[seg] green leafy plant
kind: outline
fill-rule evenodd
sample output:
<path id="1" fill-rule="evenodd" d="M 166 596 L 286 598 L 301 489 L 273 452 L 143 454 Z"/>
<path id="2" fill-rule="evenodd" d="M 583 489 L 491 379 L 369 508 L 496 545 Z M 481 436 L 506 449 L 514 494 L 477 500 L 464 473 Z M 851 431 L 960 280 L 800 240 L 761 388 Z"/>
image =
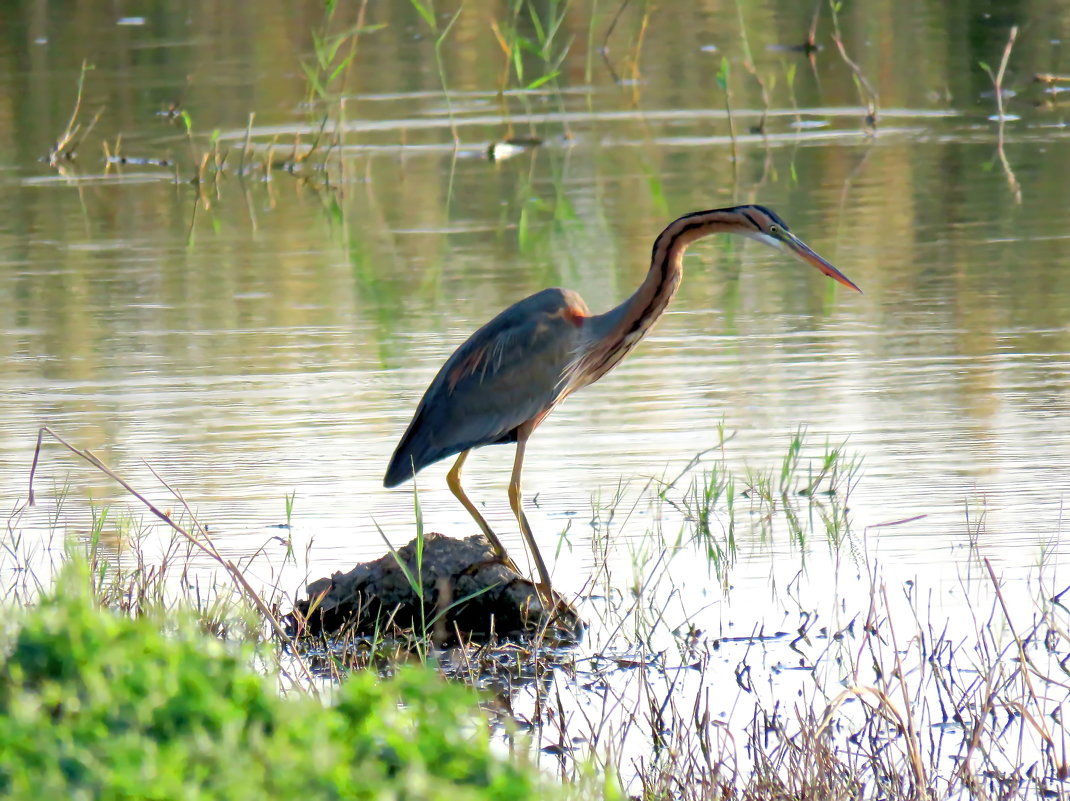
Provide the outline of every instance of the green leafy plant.
<path id="1" fill-rule="evenodd" d="M 558 37 L 570 3 L 559 0 L 551 0 L 545 7 L 541 16 L 537 5 L 521 0 L 515 0 L 511 4 L 508 18 L 502 25 L 492 19 L 491 26 L 499 45 L 505 56 L 505 67 L 499 87 L 502 91 L 507 87 L 509 71 L 513 73 L 518 87 L 527 90 L 537 89 L 554 80 L 560 75 L 560 69 L 571 48 L 573 39 L 559 44 Z M 530 54 L 542 64 L 538 75 L 532 76 L 525 66 L 524 53 Z M 521 18 L 525 8 L 534 36 L 526 36 L 521 31 Z"/>
<path id="2" fill-rule="evenodd" d="M 428 27 L 435 38 L 434 49 L 436 65 L 442 89 L 446 102 L 451 125 L 451 130 L 455 144 L 459 142 L 459 137 L 456 127 L 444 61 L 442 55 L 442 48 L 452 28 L 457 21 L 463 9 L 462 3 L 444 26 L 440 26 L 431 0 L 410 0 L 411 4 Z"/>
<path id="3" fill-rule="evenodd" d="M 53 798 L 184 798 L 241 800 L 298 796 L 304 799 L 536 799 L 554 795 L 523 758 L 506 761 L 491 750 L 487 724 L 477 709 L 473 692 L 422 668 L 402 668 L 389 680 L 370 672 L 355 673 L 338 690 L 330 706 L 311 696 L 280 697 L 273 680 L 251 670 L 251 652 L 202 635 L 186 621 L 124 617 L 96 605 L 85 562 L 73 562 L 58 575 L 56 589 L 23 617 L 0 665 L 0 796 L 8 799 Z"/>

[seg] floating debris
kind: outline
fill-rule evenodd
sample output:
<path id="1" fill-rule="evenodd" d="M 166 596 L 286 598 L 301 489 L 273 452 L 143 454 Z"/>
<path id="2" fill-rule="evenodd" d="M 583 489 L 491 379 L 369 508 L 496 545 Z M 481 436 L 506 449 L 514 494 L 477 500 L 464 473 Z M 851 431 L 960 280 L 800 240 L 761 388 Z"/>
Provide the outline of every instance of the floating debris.
<path id="1" fill-rule="evenodd" d="M 1070 75 L 1061 75 L 1049 73 L 1036 73 L 1033 77 L 1033 82 L 1043 83 L 1049 86 L 1059 83 L 1070 83 Z"/>
<path id="2" fill-rule="evenodd" d="M 173 166 L 173 162 L 166 158 L 138 157 L 112 154 L 106 156 L 105 160 L 107 164 L 144 166 L 167 167 Z"/>
<path id="3" fill-rule="evenodd" d="M 492 142 L 488 147 L 486 153 L 488 159 L 492 161 L 501 161 L 513 157 L 543 144 L 543 139 L 536 137 L 512 137 L 498 142 Z"/>

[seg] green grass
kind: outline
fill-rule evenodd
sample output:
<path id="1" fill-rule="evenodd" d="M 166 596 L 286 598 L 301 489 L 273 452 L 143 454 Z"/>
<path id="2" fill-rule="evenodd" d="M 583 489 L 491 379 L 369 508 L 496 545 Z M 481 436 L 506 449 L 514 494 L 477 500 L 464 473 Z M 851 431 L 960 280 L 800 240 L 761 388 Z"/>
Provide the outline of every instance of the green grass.
<path id="1" fill-rule="evenodd" d="M 275 798 L 507 799 L 550 798 L 556 794 L 523 758 L 504 759 L 491 751 L 488 729 L 469 688 L 449 683 L 427 668 L 401 668 L 388 680 L 372 672 L 356 672 L 337 688 L 330 705 L 311 695 L 280 696 L 274 678 L 254 671 L 252 650 L 202 635 L 192 621 L 176 616 L 131 618 L 98 606 L 85 562 L 74 561 L 59 574 L 54 592 L 26 611 L 1 651 L 6 654 L 0 664 L 0 795 L 4 798 L 256 799 Z"/>
<path id="2" fill-rule="evenodd" d="M 186 581 L 192 555 L 215 550 L 180 527 L 190 507 L 166 519 L 177 534 L 157 557 L 143 551 L 146 529 L 120 508 L 92 508 L 92 519 L 43 578 L 34 574 L 36 547 L 17 534 L 17 517 L 0 549 L 0 574 L 13 576 L 0 629 L 0 798 L 276 798 L 294 791 L 315 798 L 620 798 L 619 776 L 631 797 L 644 801 L 758 799 L 1058 798 L 1070 771 L 1064 743 L 1069 627 L 1055 540 L 1044 545 L 1032 580 L 1003 574 L 985 557 L 986 506 L 967 506 L 968 558 L 954 564 L 964 608 L 949 618 L 934 590 L 882 569 L 874 555 L 877 534 L 892 526 L 925 521 L 923 515 L 852 533 L 849 503 L 861 466 L 844 443 L 813 442 L 802 427 L 787 435 L 781 454 L 742 452 L 722 426 L 718 438 L 670 481 L 623 482 L 592 505 L 592 581 L 577 601 L 591 624 L 586 642 L 569 649 L 507 643 L 491 646 L 469 642 L 447 649 L 376 636 L 293 644 L 273 636 L 269 612 L 285 599 L 278 585 L 257 596 L 224 559 L 224 580 L 209 593 Z M 732 604 L 732 572 L 739 551 L 773 556 L 767 603 Z M 810 571 L 807 559 L 824 538 L 836 575 Z M 636 513 L 650 514 L 651 526 L 642 537 L 627 537 Z M 709 559 L 708 587 L 689 561 Z M 663 526 L 668 508 L 681 517 L 679 529 Z M 121 481 L 89 452 L 72 449 Z M 461 682 L 495 690 L 490 699 Z"/>
<path id="3" fill-rule="evenodd" d="M 861 458 L 846 451 L 846 442 L 834 447 L 827 441 L 820 448 L 808 439 L 805 427 L 799 427 L 790 437 L 783 456 L 775 466 L 767 461 L 737 463 L 726 455 L 725 445 L 733 436 L 720 429 L 718 443 L 696 455 L 681 473 L 657 489 L 657 500 L 683 517 L 684 525 L 672 549 L 694 544 L 704 554 L 720 586 L 726 588 L 739 555 L 740 541 L 769 547 L 779 535 L 787 535 L 804 567 L 811 540 L 823 537 L 830 551 L 837 552 L 845 543 L 853 546 L 849 500 L 861 472 Z"/>

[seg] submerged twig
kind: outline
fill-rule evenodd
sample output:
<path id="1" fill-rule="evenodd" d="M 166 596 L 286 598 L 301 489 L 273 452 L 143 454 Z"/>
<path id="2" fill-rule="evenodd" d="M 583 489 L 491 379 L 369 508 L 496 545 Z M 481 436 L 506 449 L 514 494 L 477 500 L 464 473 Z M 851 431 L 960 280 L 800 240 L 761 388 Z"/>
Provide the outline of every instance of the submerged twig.
<path id="1" fill-rule="evenodd" d="M 762 112 L 757 125 L 752 128 L 752 133 L 757 133 L 764 136 L 766 132 L 766 123 L 771 102 L 767 86 L 754 64 L 746 29 L 742 6 L 740 0 L 736 0 L 736 8 L 741 34 L 741 41 L 743 49 L 743 67 L 754 79 L 759 87 L 763 105 Z"/>
<path id="2" fill-rule="evenodd" d="M 94 67 L 83 60 L 77 86 L 77 91 L 74 108 L 65 130 L 49 151 L 48 160 L 50 166 L 56 167 L 62 159 L 69 161 L 74 159 L 77 147 L 95 126 L 103 112 L 104 108 L 99 109 L 83 133 L 78 136 L 81 131 L 81 124 L 77 122 L 82 103 L 86 73 Z"/>
<path id="3" fill-rule="evenodd" d="M 605 57 L 609 51 L 608 42 L 622 14 L 630 2 L 630 0 L 622 0 L 611 20 L 605 32 L 599 52 Z"/>
<path id="4" fill-rule="evenodd" d="M 867 113 L 865 118 L 866 126 L 875 131 L 877 125 L 879 110 L 879 96 L 867 79 L 860 66 L 848 56 L 840 31 L 838 19 L 839 0 L 829 0 L 833 27 L 831 38 L 836 45 L 842 59 L 851 69 L 860 98 L 866 107 Z"/>
<path id="5" fill-rule="evenodd" d="M 1006 120 L 1003 102 L 1003 81 L 1011 52 L 1017 37 L 1018 27 L 1012 25 L 1002 56 L 998 70 L 994 73 L 986 62 L 981 62 L 980 66 L 985 70 L 993 84 L 997 106 L 997 156 L 1008 182 L 1009 187 L 1016 204 L 1020 204 L 1022 200 L 1021 186 L 1006 156 L 1004 148 L 1004 128 Z"/>
<path id="6" fill-rule="evenodd" d="M 1018 31 L 1017 26 L 1012 26 L 1009 32 L 1008 40 L 1005 46 L 997 72 L 994 74 L 987 63 L 981 61 L 980 66 L 985 70 L 993 84 L 997 106 L 997 116 L 1001 129 L 1000 133 L 1002 137 L 1002 126 L 1005 120 L 1005 115 L 1003 103 L 1003 81 L 1011 52 L 1015 43 Z"/>

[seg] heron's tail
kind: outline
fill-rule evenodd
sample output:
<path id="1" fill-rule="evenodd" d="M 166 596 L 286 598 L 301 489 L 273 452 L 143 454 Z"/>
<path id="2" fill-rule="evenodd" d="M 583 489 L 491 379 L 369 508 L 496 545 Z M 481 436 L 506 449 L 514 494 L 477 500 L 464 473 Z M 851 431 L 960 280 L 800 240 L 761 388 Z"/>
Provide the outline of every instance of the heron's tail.
<path id="1" fill-rule="evenodd" d="M 386 473 L 384 477 L 384 487 L 391 488 L 396 486 L 412 478 L 416 472 L 413 465 L 411 458 L 404 459 L 400 458 L 400 448 L 395 453 L 389 465 Z"/>
<path id="2" fill-rule="evenodd" d="M 390 489 L 408 480 L 425 467 L 457 451 L 444 450 L 432 443 L 427 426 L 422 424 L 422 416 L 417 414 L 400 441 L 392 456 L 384 478 L 384 486 Z"/>

